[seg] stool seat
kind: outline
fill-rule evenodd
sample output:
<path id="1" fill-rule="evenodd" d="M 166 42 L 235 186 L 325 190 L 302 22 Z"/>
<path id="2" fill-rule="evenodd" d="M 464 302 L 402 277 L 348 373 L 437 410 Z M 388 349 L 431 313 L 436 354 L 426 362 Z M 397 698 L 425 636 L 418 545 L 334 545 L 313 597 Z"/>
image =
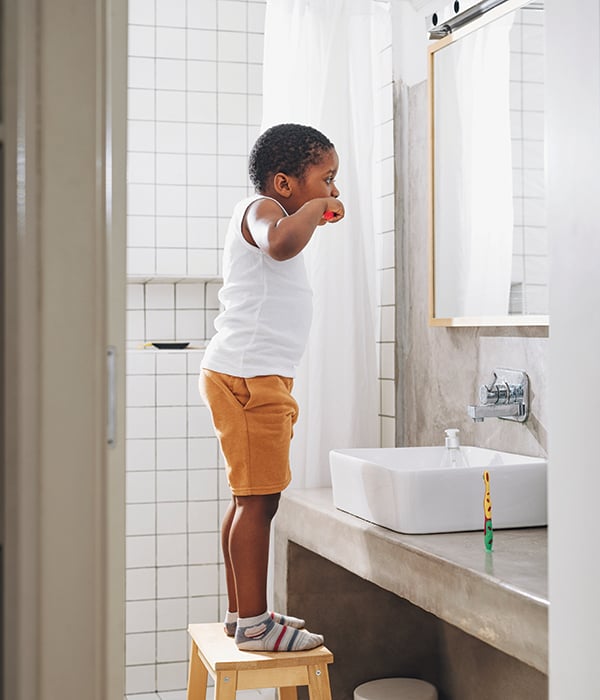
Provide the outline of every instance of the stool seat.
<path id="1" fill-rule="evenodd" d="M 222 623 L 190 624 L 188 630 L 192 640 L 187 695 L 188 700 L 205 700 L 208 674 L 215 680 L 215 700 L 234 700 L 237 690 L 264 688 L 278 688 L 280 700 L 294 700 L 297 696 L 296 686 L 308 685 L 310 700 L 331 700 L 328 671 L 328 664 L 333 663 L 333 654 L 324 646 L 305 651 L 275 652 L 244 651 L 239 649 L 232 638 L 225 634 Z"/>

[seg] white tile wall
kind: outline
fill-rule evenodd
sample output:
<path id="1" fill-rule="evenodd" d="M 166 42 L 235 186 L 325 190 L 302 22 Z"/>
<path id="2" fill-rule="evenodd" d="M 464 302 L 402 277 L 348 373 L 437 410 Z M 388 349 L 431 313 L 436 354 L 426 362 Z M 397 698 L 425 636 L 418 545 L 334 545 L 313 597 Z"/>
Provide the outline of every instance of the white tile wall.
<path id="1" fill-rule="evenodd" d="M 223 220 L 228 220 L 232 202 L 251 192 L 246 172 L 246 157 L 259 129 L 264 0 L 209 0 L 199 3 L 192 0 L 139 0 L 130 5 L 129 26 L 128 262 L 127 266 L 129 277 L 188 277 L 215 278 L 221 274 L 221 247 L 218 232 Z"/>
<path id="2" fill-rule="evenodd" d="M 140 348 L 144 343 L 156 341 L 183 341 L 190 342 L 192 346 L 202 346 L 214 333 L 214 320 L 219 311 L 218 291 L 221 283 L 213 282 L 200 282 L 192 283 L 187 281 L 178 283 L 130 282 L 127 286 L 127 332 L 128 348 Z M 131 387 L 141 391 L 141 381 L 137 380 Z"/>
<path id="3" fill-rule="evenodd" d="M 129 57 L 128 236 L 127 340 L 127 546 L 126 691 L 130 700 L 178 700 L 185 697 L 188 651 L 186 628 L 190 620 L 213 621 L 223 617 L 224 584 L 219 547 L 220 518 L 229 495 L 222 473 L 218 445 L 196 387 L 201 353 L 191 350 L 171 352 L 137 348 L 150 341 L 187 341 L 200 348 L 213 333 L 213 322 L 219 308 L 217 295 L 224 233 L 233 202 L 250 192 L 246 171 L 247 153 L 259 129 L 264 1 L 188 0 L 130 0 Z"/>
<path id="4" fill-rule="evenodd" d="M 127 693 L 131 695 L 167 691 L 185 689 L 188 646 L 186 630 L 189 620 L 212 621 L 221 618 L 222 566 L 219 548 L 220 514 L 228 496 L 220 481 L 219 449 L 206 409 L 201 402 L 196 387 L 202 350 L 169 351 L 145 349 L 127 351 L 127 444 L 126 535 L 127 539 L 126 628 Z"/>

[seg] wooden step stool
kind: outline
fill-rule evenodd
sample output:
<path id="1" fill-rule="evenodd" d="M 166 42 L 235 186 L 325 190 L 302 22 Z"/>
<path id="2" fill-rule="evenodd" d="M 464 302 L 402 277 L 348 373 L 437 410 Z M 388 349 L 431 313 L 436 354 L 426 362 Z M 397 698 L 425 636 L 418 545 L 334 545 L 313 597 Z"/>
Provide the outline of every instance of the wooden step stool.
<path id="1" fill-rule="evenodd" d="M 205 700 L 208 674 L 215 680 L 215 700 L 235 700 L 237 690 L 265 688 L 278 688 L 279 700 L 297 700 L 297 686 L 308 685 L 310 700 L 331 700 L 328 665 L 333 662 L 333 654 L 324 646 L 305 651 L 279 652 L 252 652 L 239 650 L 233 639 L 225 634 L 222 623 L 189 624 L 188 631 L 192 639 L 187 695 L 187 700 Z"/>

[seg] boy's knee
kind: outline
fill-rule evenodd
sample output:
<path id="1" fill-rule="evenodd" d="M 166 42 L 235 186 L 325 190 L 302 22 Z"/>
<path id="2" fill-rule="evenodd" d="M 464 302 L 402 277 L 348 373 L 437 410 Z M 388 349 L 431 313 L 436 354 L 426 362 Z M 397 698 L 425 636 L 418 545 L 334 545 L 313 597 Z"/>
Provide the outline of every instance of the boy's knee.
<path id="1" fill-rule="evenodd" d="M 280 492 L 275 494 L 270 494 L 266 496 L 267 500 L 266 506 L 267 512 L 270 518 L 273 518 L 277 511 L 280 499 Z"/>
<path id="2" fill-rule="evenodd" d="M 273 518 L 277 511 L 281 493 L 275 493 L 273 494 L 259 495 L 239 496 L 235 496 L 236 508 L 240 508 L 253 513 L 257 517 L 262 517 L 269 520 Z"/>

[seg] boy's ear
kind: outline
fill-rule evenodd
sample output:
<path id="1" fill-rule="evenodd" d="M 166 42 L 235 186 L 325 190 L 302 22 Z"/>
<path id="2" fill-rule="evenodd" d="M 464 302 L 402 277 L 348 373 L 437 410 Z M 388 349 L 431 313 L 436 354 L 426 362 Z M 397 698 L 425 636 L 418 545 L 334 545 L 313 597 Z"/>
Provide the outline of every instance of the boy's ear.
<path id="1" fill-rule="evenodd" d="M 279 172 L 274 175 L 273 180 L 273 184 L 276 192 L 283 197 L 288 198 L 292 195 L 292 184 L 290 178 L 286 173 Z"/>

